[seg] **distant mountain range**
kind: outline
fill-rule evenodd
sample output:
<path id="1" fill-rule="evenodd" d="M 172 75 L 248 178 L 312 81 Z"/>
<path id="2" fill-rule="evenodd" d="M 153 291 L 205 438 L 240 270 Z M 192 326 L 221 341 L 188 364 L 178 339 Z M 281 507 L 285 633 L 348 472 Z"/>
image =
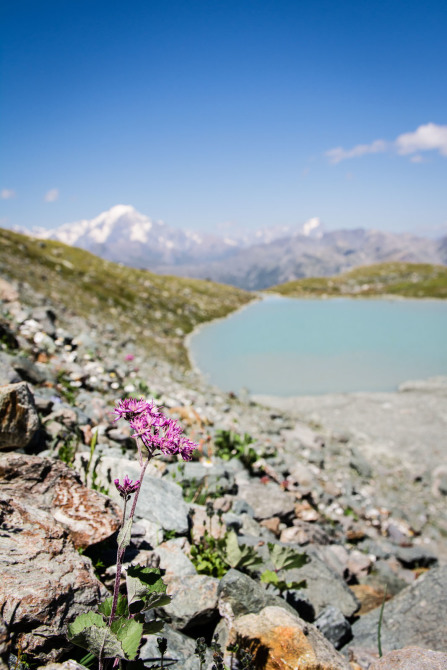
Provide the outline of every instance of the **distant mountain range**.
<path id="1" fill-rule="evenodd" d="M 153 221 L 130 206 L 117 205 L 93 219 L 66 224 L 52 230 L 36 229 L 31 233 L 34 237 L 58 240 L 67 244 L 85 249 L 106 259 L 135 267 L 148 269 L 157 273 L 209 279 L 251 290 L 261 290 L 280 283 L 309 276 L 327 276 L 337 274 L 358 266 L 390 261 L 447 264 L 447 236 L 437 240 L 428 239 L 407 234 L 397 234 L 361 229 L 325 232 L 318 218 L 311 219 L 300 227 L 278 227 L 266 228 L 250 233 L 244 232 L 223 236 L 174 229 L 161 222 Z"/>

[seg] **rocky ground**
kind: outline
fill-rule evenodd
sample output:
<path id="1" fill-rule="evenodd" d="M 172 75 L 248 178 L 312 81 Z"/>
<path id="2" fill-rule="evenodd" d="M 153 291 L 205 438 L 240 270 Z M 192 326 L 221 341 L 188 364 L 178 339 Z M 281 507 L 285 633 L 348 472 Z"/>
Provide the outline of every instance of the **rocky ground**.
<path id="1" fill-rule="evenodd" d="M 120 500 L 112 481 L 127 474 L 134 480 L 139 473 L 134 444 L 126 424 L 113 423 L 114 403 L 125 395 L 155 397 L 200 446 L 195 461 L 183 465 L 163 458 L 152 462 L 141 491 L 127 562 L 162 566 L 173 601 L 158 612 L 164 620 L 169 655 L 178 670 L 200 668 L 194 653 L 196 637 L 204 636 L 209 643 L 217 629 L 222 644 L 236 640 L 254 653 L 257 667 L 360 670 L 399 667 L 396 654 L 387 666 L 387 654 L 378 662 L 378 621 L 381 603 L 386 601 L 381 632 L 383 652 L 410 646 L 432 650 L 433 656 L 419 650 L 400 652 L 409 668 L 415 657 L 421 668 L 447 667 L 446 471 L 441 452 L 445 433 L 440 430 L 447 401 L 443 385 L 396 394 L 397 404 L 384 414 L 359 414 L 352 399 L 335 408 L 323 398 L 299 405 L 270 407 L 208 387 L 198 375 L 150 358 L 134 336 L 128 336 L 112 323 L 90 324 L 35 296 L 32 308 L 13 283 L 0 282 L 0 501 L 1 515 L 0 650 L 5 663 L 18 668 L 25 655 L 32 667 L 62 660 L 81 659 L 83 654 L 68 645 L 65 636 L 67 624 L 102 599 L 113 584 L 116 535 L 120 522 Z M 266 565 L 244 569 L 216 551 L 204 561 L 204 527 L 216 538 L 235 532 L 240 546 L 252 547 Z M 279 588 L 259 581 L 264 568 L 272 569 L 273 547 L 288 547 L 308 556 L 304 565 L 277 573 L 285 584 Z M 402 396 L 417 413 L 414 448 L 408 458 L 401 438 Z M 154 635 L 145 641 L 140 655 L 148 666 L 158 654 Z M 424 398 L 430 398 L 431 414 L 424 412 Z M 99 438 L 92 454 L 90 447 L 94 432 Z M 395 450 L 386 446 L 395 439 Z"/>

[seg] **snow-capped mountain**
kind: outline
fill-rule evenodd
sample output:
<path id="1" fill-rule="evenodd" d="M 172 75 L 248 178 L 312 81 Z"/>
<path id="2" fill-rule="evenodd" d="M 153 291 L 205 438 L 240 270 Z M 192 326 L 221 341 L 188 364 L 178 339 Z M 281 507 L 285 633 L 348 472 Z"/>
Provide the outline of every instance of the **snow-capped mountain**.
<path id="1" fill-rule="evenodd" d="M 83 248 L 109 260 L 145 268 L 172 263 L 190 262 L 202 257 L 217 259 L 223 258 L 228 250 L 232 251 L 234 244 L 232 240 L 226 240 L 216 236 L 198 233 L 193 231 L 185 231 L 167 226 L 163 221 L 154 221 L 129 205 L 116 205 L 93 219 L 69 223 L 52 230 L 37 230 L 32 233 L 37 237 L 52 239 L 74 246 Z"/>
<path id="2" fill-rule="evenodd" d="M 214 235 L 172 228 L 161 221 L 153 221 L 129 205 L 117 205 L 93 219 L 63 225 L 53 230 L 37 230 L 32 232 L 36 237 L 52 239 L 83 248 L 109 260 L 161 273 L 211 279 L 249 289 L 262 289 L 281 282 L 308 276 L 336 274 L 356 266 L 388 261 L 402 261 L 447 264 L 447 237 L 438 241 L 405 234 L 396 234 L 360 229 L 325 232 L 319 218 L 311 218 L 300 226 L 278 226 L 250 232 L 245 231 L 222 235 Z"/>

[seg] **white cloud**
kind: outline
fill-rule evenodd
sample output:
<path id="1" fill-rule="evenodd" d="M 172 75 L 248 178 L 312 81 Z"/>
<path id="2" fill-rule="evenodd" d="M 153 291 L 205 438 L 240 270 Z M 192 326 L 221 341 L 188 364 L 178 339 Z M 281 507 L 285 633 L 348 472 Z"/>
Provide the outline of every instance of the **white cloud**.
<path id="1" fill-rule="evenodd" d="M 395 144 L 399 154 L 405 155 L 423 151 L 437 150 L 443 156 L 447 156 L 447 125 L 442 126 L 432 123 L 419 126 L 415 131 L 402 134 L 396 139 Z"/>
<path id="2" fill-rule="evenodd" d="M 16 192 L 12 189 L 2 189 L 0 193 L 1 200 L 2 199 L 11 199 L 15 197 L 16 197 Z"/>
<path id="3" fill-rule="evenodd" d="M 410 158 L 410 161 L 414 163 L 421 163 L 426 162 L 424 158 L 419 154 L 416 154 Z"/>
<path id="4" fill-rule="evenodd" d="M 365 144 L 357 145 L 350 150 L 346 150 L 341 147 L 335 148 L 326 152 L 326 155 L 331 163 L 336 164 L 343 160 L 362 156 L 368 154 L 373 154 L 385 152 L 388 147 L 387 143 L 383 140 L 374 140 L 371 144 Z"/>
<path id="5" fill-rule="evenodd" d="M 425 162 L 419 152 L 436 150 L 443 156 L 447 156 L 447 125 L 442 126 L 433 123 L 429 123 L 424 125 L 419 126 L 414 132 L 410 132 L 399 135 L 393 142 L 387 142 L 381 139 L 376 140 L 369 144 L 365 144 L 357 145 L 351 149 L 346 149 L 339 147 L 329 150 L 325 154 L 331 163 L 336 164 L 344 160 L 363 156 L 369 154 L 374 154 L 394 150 L 400 155 L 407 155 L 416 154 L 409 159 L 416 163 Z"/>
<path id="6" fill-rule="evenodd" d="M 54 189 L 50 189 L 45 195 L 44 197 L 44 201 L 48 203 L 55 202 L 59 197 L 59 190 L 55 188 Z"/>

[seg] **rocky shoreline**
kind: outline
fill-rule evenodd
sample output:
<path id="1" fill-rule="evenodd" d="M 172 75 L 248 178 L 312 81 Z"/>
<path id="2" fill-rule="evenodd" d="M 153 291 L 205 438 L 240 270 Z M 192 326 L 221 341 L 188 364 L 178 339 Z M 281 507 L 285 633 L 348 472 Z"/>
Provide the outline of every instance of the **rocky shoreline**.
<path id="1" fill-rule="evenodd" d="M 124 395 L 155 397 L 199 445 L 198 460 L 181 466 L 164 458 L 153 462 L 140 495 L 128 562 L 162 566 L 173 601 L 159 612 L 166 622 L 164 634 L 176 669 L 200 667 L 193 653 L 197 636 L 204 635 L 209 642 L 216 629 L 223 644 L 236 638 L 253 651 L 263 648 L 267 659 L 257 667 L 272 668 L 285 653 L 280 641 L 287 636 L 289 656 L 282 667 L 366 670 L 377 662 L 377 622 L 381 603 L 387 598 L 382 634 L 384 652 L 412 645 L 447 653 L 445 622 L 447 618 L 446 483 L 443 455 L 446 396 L 444 380 L 423 389 L 415 387 L 378 401 L 388 421 L 361 410 L 367 399 L 344 398 L 344 404 L 325 398 L 283 401 L 237 397 L 208 386 L 199 375 L 150 358 L 135 339 L 111 324 L 87 322 L 37 296 L 31 307 L 20 294 L 18 285 L 0 282 L 0 500 L 2 520 L 0 606 L 2 614 L 0 651 L 6 665 L 25 652 L 34 665 L 80 657 L 65 641 L 66 625 L 106 593 L 114 579 L 114 540 L 121 516 L 113 479 L 137 474 L 135 447 L 127 427 L 113 422 L 113 406 Z M 287 571 L 287 583 L 305 581 L 305 587 L 280 589 L 260 583 L 260 574 L 232 568 L 219 578 L 199 571 L 192 547 L 200 546 L 205 525 L 216 538 L 234 530 L 240 546 L 253 547 L 269 567 L 269 544 L 307 553 L 307 564 Z M 413 448 L 404 453 L 402 420 L 406 408 L 420 430 Z M 142 649 L 143 661 L 156 657 L 154 637 L 149 637 Z M 95 431 L 99 437 L 93 452 L 90 447 Z"/>

